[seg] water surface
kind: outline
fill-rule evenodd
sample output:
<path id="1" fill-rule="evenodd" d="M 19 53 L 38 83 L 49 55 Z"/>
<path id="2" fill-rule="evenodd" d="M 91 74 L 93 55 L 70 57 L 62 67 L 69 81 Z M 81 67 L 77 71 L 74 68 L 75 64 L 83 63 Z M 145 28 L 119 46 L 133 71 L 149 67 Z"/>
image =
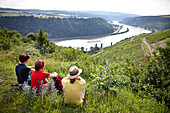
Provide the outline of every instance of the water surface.
<path id="1" fill-rule="evenodd" d="M 144 33 L 150 33 L 151 31 L 146 30 L 142 28 L 130 26 L 128 25 L 126 25 L 120 24 L 124 26 L 123 27 L 120 32 L 128 30 L 126 29 L 129 28 L 129 32 L 122 34 L 113 35 L 107 36 L 102 37 L 93 39 L 78 39 L 66 40 L 57 42 L 53 42 L 57 45 L 69 47 L 69 46 L 77 48 L 77 47 L 82 48 L 80 47 L 84 47 L 84 50 L 90 50 L 90 47 L 95 47 L 96 43 L 98 47 L 101 47 L 101 43 L 103 47 L 106 47 L 111 45 L 112 42 L 112 45 L 126 38 L 127 38 L 137 35 Z"/>

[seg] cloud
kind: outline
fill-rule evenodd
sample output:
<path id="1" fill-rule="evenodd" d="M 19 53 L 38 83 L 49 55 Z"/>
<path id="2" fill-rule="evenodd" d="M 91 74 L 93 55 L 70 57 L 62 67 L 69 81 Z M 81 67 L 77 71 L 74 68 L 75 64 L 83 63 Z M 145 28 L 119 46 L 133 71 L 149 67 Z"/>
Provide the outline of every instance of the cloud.
<path id="1" fill-rule="evenodd" d="M 105 11 L 120 12 L 137 14 L 144 15 L 151 15 L 170 14 L 170 4 L 169 0 L 0 0 L 0 7 L 4 7 L 28 9 L 43 9 L 48 10 L 46 9 L 55 10 L 88 10 L 101 11 Z"/>

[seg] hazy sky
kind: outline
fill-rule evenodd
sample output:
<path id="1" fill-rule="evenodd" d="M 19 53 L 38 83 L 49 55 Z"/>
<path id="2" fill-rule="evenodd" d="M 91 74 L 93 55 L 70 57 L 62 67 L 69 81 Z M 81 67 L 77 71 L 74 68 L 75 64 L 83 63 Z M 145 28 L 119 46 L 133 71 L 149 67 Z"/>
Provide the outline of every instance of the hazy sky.
<path id="1" fill-rule="evenodd" d="M 0 7 L 14 8 L 25 9 L 32 9 L 57 10 L 72 10 L 77 11 L 77 10 L 104 11 L 118 12 L 135 14 L 144 15 L 163 15 L 170 14 L 170 0 L 0 0 Z"/>

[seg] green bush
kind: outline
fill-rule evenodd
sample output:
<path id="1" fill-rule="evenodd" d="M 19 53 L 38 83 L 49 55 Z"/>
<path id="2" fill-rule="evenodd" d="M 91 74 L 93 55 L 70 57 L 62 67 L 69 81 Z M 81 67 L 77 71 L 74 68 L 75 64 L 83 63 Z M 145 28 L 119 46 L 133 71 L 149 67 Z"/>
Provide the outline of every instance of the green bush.
<path id="1" fill-rule="evenodd" d="M 125 75 L 131 78 L 130 87 L 142 97 L 148 96 L 153 97 L 159 101 L 161 102 L 165 102 L 168 107 L 170 105 L 169 101 L 170 97 L 170 88 L 169 86 L 170 82 L 170 78 L 169 74 L 170 70 L 169 64 L 170 65 L 170 55 L 169 51 L 170 49 L 170 45 L 168 41 L 167 44 L 166 48 L 159 48 L 160 55 L 155 55 L 155 57 L 148 57 L 147 62 L 145 63 L 137 64 L 134 62 L 128 59 L 126 65 L 124 65 L 124 69 L 123 71 L 124 75 Z"/>

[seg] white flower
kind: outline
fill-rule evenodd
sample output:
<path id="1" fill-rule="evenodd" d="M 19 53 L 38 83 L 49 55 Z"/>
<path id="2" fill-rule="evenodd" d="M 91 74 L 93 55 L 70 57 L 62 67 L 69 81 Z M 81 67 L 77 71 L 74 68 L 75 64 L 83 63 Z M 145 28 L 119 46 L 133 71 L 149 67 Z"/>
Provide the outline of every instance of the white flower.
<path id="1" fill-rule="evenodd" d="M 104 85 L 103 81 L 102 83 L 101 81 L 100 85 Z"/>

